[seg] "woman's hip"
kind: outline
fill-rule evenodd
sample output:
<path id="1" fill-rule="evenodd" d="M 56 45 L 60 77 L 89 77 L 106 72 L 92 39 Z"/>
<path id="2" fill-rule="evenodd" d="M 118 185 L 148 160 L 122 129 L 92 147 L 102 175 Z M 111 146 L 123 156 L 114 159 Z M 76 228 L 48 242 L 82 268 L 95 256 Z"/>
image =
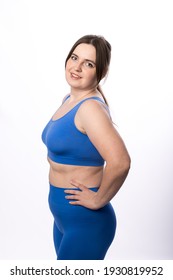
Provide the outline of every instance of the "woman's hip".
<path id="1" fill-rule="evenodd" d="M 89 227 L 95 227 L 103 229 L 106 227 L 112 227 L 116 228 L 116 218 L 114 210 L 111 204 L 112 203 L 109 203 L 102 208 L 101 208 L 97 210 L 92 210 L 82 206 L 69 204 L 69 200 L 68 200 L 64 197 L 66 196 L 65 191 L 64 193 L 65 188 L 60 188 L 50 185 L 49 200 L 49 206 L 52 213 L 55 219 L 55 222 L 60 223 L 62 224 L 64 228 L 75 226 L 76 227 L 88 226 Z M 99 189 L 97 188 L 90 188 L 94 191 L 96 191 Z"/>

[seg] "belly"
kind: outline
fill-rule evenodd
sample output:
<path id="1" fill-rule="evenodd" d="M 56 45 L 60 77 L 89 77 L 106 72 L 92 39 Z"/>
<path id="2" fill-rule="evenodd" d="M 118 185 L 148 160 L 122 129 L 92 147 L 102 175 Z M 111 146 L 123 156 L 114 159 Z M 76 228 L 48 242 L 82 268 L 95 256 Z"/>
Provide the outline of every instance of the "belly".
<path id="1" fill-rule="evenodd" d="M 67 188 L 72 188 L 72 186 L 69 182 L 73 179 L 76 180 L 80 183 L 84 185 L 89 188 L 92 187 L 96 187 L 100 186 L 103 174 L 103 166 L 96 167 L 88 166 L 84 166 L 68 165 L 56 163 L 52 161 L 48 158 L 48 161 L 50 165 L 49 180 L 50 184 L 56 187 Z"/>

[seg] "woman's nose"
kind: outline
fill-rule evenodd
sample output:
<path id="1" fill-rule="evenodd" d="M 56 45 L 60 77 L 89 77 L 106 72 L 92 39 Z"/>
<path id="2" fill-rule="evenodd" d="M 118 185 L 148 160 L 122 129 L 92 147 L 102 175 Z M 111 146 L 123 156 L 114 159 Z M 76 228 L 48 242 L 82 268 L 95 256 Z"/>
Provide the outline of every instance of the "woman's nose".
<path id="1" fill-rule="evenodd" d="M 81 62 L 76 62 L 75 66 L 75 70 L 79 72 L 80 71 L 82 71 L 82 67 Z"/>

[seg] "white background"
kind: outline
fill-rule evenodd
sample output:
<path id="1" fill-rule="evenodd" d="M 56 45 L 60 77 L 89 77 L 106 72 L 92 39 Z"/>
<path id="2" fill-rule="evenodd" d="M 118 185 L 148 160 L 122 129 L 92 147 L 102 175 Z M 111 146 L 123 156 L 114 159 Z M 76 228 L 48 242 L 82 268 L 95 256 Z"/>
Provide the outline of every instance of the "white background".
<path id="1" fill-rule="evenodd" d="M 118 225 L 115 239 L 106 257 L 110 260 L 119 259 L 173 259 L 173 253 L 173 187 L 172 167 L 173 163 L 173 104 L 172 99 L 173 89 L 173 15 L 172 1 L 163 0 L 127 1 L 111 1 L 46 0 L 0 0 L 0 182 L 0 259 L 56 259 L 52 238 L 52 225 L 53 219 L 48 207 L 47 197 L 49 189 L 48 182 L 48 164 L 46 160 L 46 149 L 41 140 L 42 129 L 60 104 L 63 97 L 69 90 L 64 77 L 64 62 L 67 54 L 74 42 L 80 37 L 87 34 L 95 34 L 102 35 L 112 44 L 112 61 L 108 78 L 103 86 L 104 92 L 110 104 L 113 119 L 126 144 L 132 159 L 132 166 L 128 177 L 122 188 L 112 202 L 117 215 Z"/>

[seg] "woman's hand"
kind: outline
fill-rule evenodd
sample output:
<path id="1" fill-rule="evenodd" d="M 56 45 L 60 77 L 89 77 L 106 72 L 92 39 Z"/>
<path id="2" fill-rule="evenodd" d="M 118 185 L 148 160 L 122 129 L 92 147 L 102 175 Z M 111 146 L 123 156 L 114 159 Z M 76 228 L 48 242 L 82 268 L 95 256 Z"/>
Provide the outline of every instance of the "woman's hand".
<path id="1" fill-rule="evenodd" d="M 80 205 L 93 210 L 96 210 L 100 208 L 98 205 L 97 200 L 97 192 L 91 190 L 82 184 L 78 182 L 75 180 L 71 180 L 71 185 L 81 190 L 67 189 L 63 192 L 70 195 L 65 196 L 65 198 L 70 200 L 69 203 L 75 205 Z"/>

